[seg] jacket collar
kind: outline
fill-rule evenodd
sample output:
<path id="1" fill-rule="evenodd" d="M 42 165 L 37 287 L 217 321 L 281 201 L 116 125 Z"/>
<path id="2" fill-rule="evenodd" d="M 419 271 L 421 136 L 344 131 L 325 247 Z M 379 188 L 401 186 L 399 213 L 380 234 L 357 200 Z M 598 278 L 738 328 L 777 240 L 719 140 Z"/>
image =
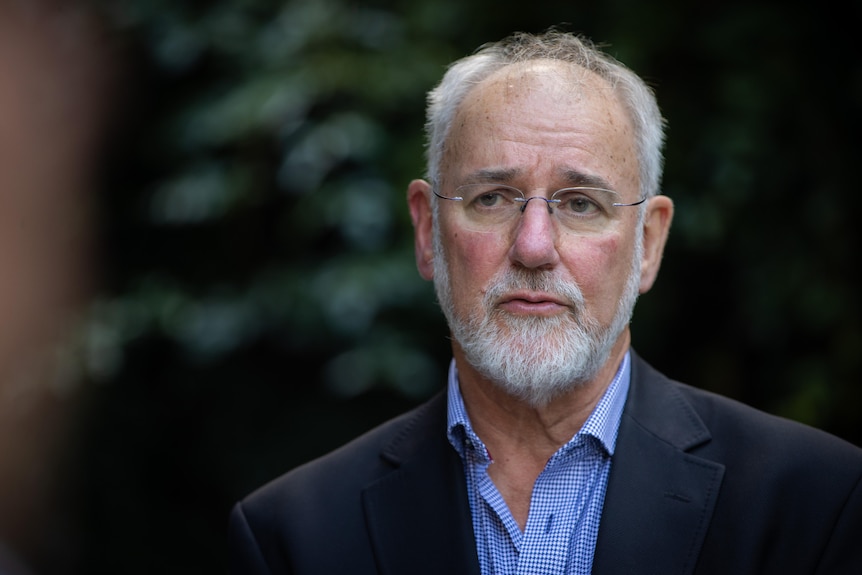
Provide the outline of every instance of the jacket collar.
<path id="1" fill-rule="evenodd" d="M 383 575 L 410 573 L 417 575 L 437 575 L 444 573 L 480 575 L 462 462 L 446 439 L 446 396 L 442 392 L 416 411 L 380 456 L 393 467 L 393 471 L 367 487 L 361 496 L 379 571 Z"/>
<path id="2" fill-rule="evenodd" d="M 708 429 L 679 388 L 633 353 L 632 380 L 622 420 L 608 484 L 592 572 L 597 575 L 624 574 L 645 571 L 667 574 L 689 574 L 693 570 L 710 521 L 724 473 L 724 465 L 693 455 L 690 450 L 712 440 Z"/>

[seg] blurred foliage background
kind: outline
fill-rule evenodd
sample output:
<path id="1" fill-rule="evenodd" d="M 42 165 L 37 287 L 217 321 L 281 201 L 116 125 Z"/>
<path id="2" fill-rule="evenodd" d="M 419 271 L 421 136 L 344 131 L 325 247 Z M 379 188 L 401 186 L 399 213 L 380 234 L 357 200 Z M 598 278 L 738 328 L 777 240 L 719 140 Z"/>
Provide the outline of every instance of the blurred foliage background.
<path id="1" fill-rule="evenodd" d="M 861 21 L 858 4 L 751 2 L 694 3 L 681 0 L 517 3 L 486 0 L 215 0 L 209 1 L 123 0 L 96 3 L 118 63 L 117 92 L 97 195 L 97 288 L 77 335 L 84 403 L 67 452 L 63 513 L 72 537 L 61 560 L 45 561 L 45 571 L 93 575 L 222 573 L 227 512 L 237 498 L 299 463 L 322 453 L 442 389 L 449 353 L 445 327 L 429 285 L 415 271 L 405 193 L 408 180 L 424 175 L 423 100 L 450 61 L 514 30 L 539 31 L 557 23 L 591 37 L 653 84 L 668 124 L 664 191 L 676 201 L 676 216 L 661 275 L 654 289 L 639 301 L 633 324 L 634 347 L 652 364 L 675 378 L 816 426 L 862 445 L 862 332 L 860 308 L 859 159 L 862 153 L 862 65 L 853 29 Z"/>

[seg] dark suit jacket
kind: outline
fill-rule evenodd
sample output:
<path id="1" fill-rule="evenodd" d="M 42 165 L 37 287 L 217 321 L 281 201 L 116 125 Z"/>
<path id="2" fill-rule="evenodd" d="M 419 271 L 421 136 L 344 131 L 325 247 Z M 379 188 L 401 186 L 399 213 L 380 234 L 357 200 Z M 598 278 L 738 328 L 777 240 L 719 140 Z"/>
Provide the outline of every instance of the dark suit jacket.
<path id="1" fill-rule="evenodd" d="M 594 575 L 777 574 L 862 575 L 862 449 L 817 430 L 759 412 L 734 401 L 669 380 L 633 353 L 632 379 L 613 459 L 593 565 Z M 479 570 L 461 460 L 446 440 L 446 395 L 440 394 L 415 410 L 386 423 L 328 455 L 300 467 L 267 484 L 236 505 L 231 513 L 229 533 L 230 572 L 234 575 L 284 574 L 367 575 L 479 575 Z"/>

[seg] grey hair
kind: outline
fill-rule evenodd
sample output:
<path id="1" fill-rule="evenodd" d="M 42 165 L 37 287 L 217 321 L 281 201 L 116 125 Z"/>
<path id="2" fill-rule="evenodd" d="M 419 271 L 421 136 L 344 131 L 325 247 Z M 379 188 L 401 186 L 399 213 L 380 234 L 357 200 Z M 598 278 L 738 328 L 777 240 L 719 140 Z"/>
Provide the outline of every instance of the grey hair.
<path id="1" fill-rule="evenodd" d="M 441 166 L 447 147 L 447 139 L 455 114 L 471 88 L 502 68 L 514 63 L 540 59 L 549 59 L 568 62 L 592 72 L 608 82 L 629 114 L 634 130 L 639 169 L 641 195 L 647 197 L 655 195 L 659 189 L 663 166 L 664 123 L 653 90 L 635 73 L 582 36 L 556 30 L 550 30 L 539 34 L 517 32 L 499 41 L 482 45 L 472 54 L 452 63 L 437 86 L 428 93 L 425 128 L 427 139 L 427 177 L 433 186 L 438 187 L 442 178 Z"/>

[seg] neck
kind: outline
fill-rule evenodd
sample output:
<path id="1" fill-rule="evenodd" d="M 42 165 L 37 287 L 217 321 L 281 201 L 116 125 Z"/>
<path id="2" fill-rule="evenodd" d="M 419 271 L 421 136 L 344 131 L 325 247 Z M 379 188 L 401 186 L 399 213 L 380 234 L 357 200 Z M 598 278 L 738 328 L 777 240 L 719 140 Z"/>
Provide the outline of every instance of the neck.
<path id="1" fill-rule="evenodd" d="M 482 440 L 494 461 L 487 471 L 506 501 L 515 519 L 523 529 L 526 523 L 532 489 L 536 479 L 552 455 L 579 431 L 609 386 L 630 344 L 630 334 L 627 327 L 615 344 L 609 357 L 595 378 L 564 393 L 545 405 L 535 407 L 508 393 L 499 385 L 481 375 L 467 363 L 456 342 L 452 345 L 459 376 L 460 391 L 474 431 Z"/>

